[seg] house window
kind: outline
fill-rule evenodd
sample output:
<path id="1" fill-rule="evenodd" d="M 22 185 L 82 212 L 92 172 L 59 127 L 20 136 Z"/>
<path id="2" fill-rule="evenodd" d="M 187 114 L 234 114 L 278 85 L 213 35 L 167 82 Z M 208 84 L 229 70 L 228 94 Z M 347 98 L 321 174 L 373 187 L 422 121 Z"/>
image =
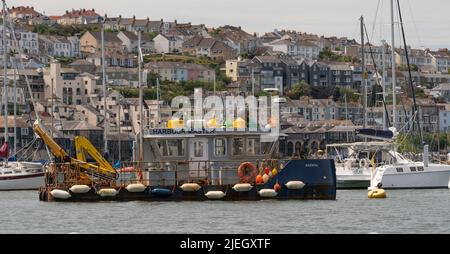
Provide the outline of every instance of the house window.
<path id="1" fill-rule="evenodd" d="M 28 136 L 29 134 L 29 129 L 27 128 L 21 128 L 21 135 L 24 136 Z"/>

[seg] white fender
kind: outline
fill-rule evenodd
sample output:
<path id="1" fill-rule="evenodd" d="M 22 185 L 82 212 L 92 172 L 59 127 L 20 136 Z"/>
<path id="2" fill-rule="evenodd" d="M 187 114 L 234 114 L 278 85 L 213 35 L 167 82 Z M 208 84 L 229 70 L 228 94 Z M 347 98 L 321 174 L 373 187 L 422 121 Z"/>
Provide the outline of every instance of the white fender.
<path id="1" fill-rule="evenodd" d="M 64 190 L 61 190 L 55 189 L 50 192 L 53 197 L 57 199 L 64 199 L 64 200 L 69 198 L 71 197 L 70 193 Z"/>
<path id="2" fill-rule="evenodd" d="M 89 186 L 85 185 L 75 185 L 71 187 L 70 190 L 73 193 L 80 194 L 84 194 L 90 191 L 91 188 Z"/>
<path id="3" fill-rule="evenodd" d="M 290 181 L 284 185 L 286 186 L 286 187 L 291 190 L 299 190 L 304 188 L 306 184 L 301 181 Z"/>
<path id="4" fill-rule="evenodd" d="M 146 189 L 146 186 L 142 184 L 138 183 L 139 184 L 129 184 L 126 188 L 129 192 L 133 193 L 137 193 L 142 192 Z"/>
<path id="5" fill-rule="evenodd" d="M 97 194 L 98 194 L 102 197 L 113 197 L 115 196 L 120 192 L 115 189 L 111 188 L 104 188 L 106 189 L 102 189 L 97 192 Z"/>
<path id="6" fill-rule="evenodd" d="M 180 187 L 183 191 L 188 192 L 194 192 L 198 191 L 201 187 L 199 184 L 195 183 L 186 183 L 184 184 Z"/>
<path id="7" fill-rule="evenodd" d="M 209 191 L 204 195 L 209 199 L 214 199 L 216 200 L 224 198 L 227 195 L 224 192 L 220 191 Z"/>
<path id="8" fill-rule="evenodd" d="M 238 184 L 234 185 L 232 189 L 237 192 L 246 192 L 250 191 L 253 187 L 252 185 L 248 183 L 243 183 L 245 184 Z"/>
<path id="9" fill-rule="evenodd" d="M 277 196 L 279 194 L 273 189 L 263 189 L 258 192 L 261 197 L 268 198 L 273 198 Z"/>

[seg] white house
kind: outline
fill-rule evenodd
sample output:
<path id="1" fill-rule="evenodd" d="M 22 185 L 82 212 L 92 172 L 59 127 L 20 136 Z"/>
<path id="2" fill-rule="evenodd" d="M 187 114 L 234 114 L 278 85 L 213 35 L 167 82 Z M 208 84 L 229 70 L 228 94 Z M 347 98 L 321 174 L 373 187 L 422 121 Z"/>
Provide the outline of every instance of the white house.
<path id="1" fill-rule="evenodd" d="M 28 53 L 33 54 L 38 54 L 39 50 L 38 34 L 37 33 L 29 32 L 20 32 L 19 35 L 20 40 L 19 41 L 19 46 Z"/>
<path id="2" fill-rule="evenodd" d="M 269 44 L 273 49 L 273 51 L 281 52 L 285 54 L 299 59 L 314 60 L 318 59 L 320 51 L 320 47 L 313 43 L 308 41 L 303 41 L 301 40 L 297 41 L 290 39 L 279 39 L 274 41 Z"/>
<path id="3" fill-rule="evenodd" d="M 450 108 L 447 104 L 445 109 L 440 109 L 439 114 L 439 127 L 440 131 L 445 132 L 450 132 Z"/>
<path id="4" fill-rule="evenodd" d="M 124 47 L 126 48 L 127 52 L 137 52 L 138 44 L 138 36 L 136 33 L 132 32 L 125 31 L 121 31 L 117 36 L 123 43 Z M 150 38 L 148 34 L 144 33 L 143 32 L 141 39 L 141 47 L 144 53 L 147 53 L 153 51 L 154 47 L 153 42 Z"/>
<path id="5" fill-rule="evenodd" d="M 430 51 L 427 53 L 431 56 L 433 65 L 438 72 L 446 73 L 450 73 L 450 52 L 449 50 L 445 48 L 446 49 L 440 49 L 437 51 Z"/>
<path id="6" fill-rule="evenodd" d="M 366 44 L 364 50 L 366 62 L 370 65 L 373 65 L 372 56 L 373 54 L 373 61 L 374 59 L 376 66 L 377 64 L 377 69 L 381 69 L 383 65 L 383 47 L 382 45 L 378 46 Z M 385 44 L 384 51 L 384 59 L 385 67 L 387 68 L 391 68 L 392 66 L 392 53 L 391 48 L 389 45 Z M 358 57 L 360 57 L 361 52 L 361 48 L 359 45 L 359 52 Z"/>
<path id="7" fill-rule="evenodd" d="M 169 53 L 180 52 L 182 47 L 183 39 L 177 36 L 167 36 L 160 34 L 153 39 L 155 51 L 158 53 Z"/>
<path id="8" fill-rule="evenodd" d="M 80 43 L 78 37 L 74 36 L 70 37 L 56 36 L 50 36 L 40 35 L 39 37 L 41 53 L 47 54 L 51 56 L 58 57 L 78 57 L 80 54 Z"/>
<path id="9" fill-rule="evenodd" d="M 415 65 L 423 72 L 431 72 L 436 71 L 433 65 L 432 58 L 428 53 L 427 51 L 419 49 L 413 49 L 409 47 L 408 46 L 408 51 L 409 61 L 411 65 Z M 404 49 L 396 49 L 396 57 L 395 61 L 398 66 L 406 65 L 407 63 L 405 51 Z"/>

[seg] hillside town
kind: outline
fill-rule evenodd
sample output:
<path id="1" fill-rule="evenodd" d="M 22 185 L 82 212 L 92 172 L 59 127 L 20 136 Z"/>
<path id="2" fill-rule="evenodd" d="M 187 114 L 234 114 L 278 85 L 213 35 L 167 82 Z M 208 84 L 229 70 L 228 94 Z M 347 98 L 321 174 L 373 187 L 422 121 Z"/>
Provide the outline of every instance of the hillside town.
<path id="1" fill-rule="evenodd" d="M 290 30 L 278 29 L 261 34 L 246 31 L 241 27 L 226 25 L 216 27 L 151 17 L 135 17 L 111 16 L 94 9 L 71 9 L 58 16 L 48 16 L 31 6 L 13 6 L 6 11 L 14 21 L 15 31 L 7 31 L 6 46 L 0 45 L 1 64 L 6 63 L 9 69 L 7 73 L 10 84 L 15 79 L 19 88 L 15 99 L 11 84 L 8 90 L 8 104 L 12 115 L 13 104 L 17 104 L 17 145 L 20 149 L 34 139 L 32 125 L 36 112 L 58 142 L 69 145 L 74 136 L 85 136 L 102 151 L 105 125 L 112 159 L 130 158 L 134 139 L 142 124 L 148 129 L 166 126 L 174 111 L 170 106 L 170 99 L 178 95 L 191 96 L 195 87 L 222 95 L 268 95 L 268 90 L 276 88 L 287 101 L 281 105 L 281 123 L 283 133 L 287 134 L 286 154 L 323 149 L 328 144 L 356 141 L 355 130 L 363 125 L 363 107 L 362 84 L 367 81 L 368 93 L 367 124 L 375 128 L 383 128 L 383 112 L 388 111 L 391 124 L 395 121 L 400 132 L 412 130 L 413 102 L 409 85 L 405 48 L 393 48 L 386 43 L 366 42 L 363 47 L 357 39 L 313 34 Z M 425 133 L 447 133 L 450 129 L 450 51 L 446 49 L 418 49 L 409 47 L 408 52 L 412 70 L 413 85 L 416 89 L 418 112 L 417 116 Z M 144 90 L 144 119 L 139 118 L 139 79 L 138 48 L 143 52 Z M 392 105 L 393 62 L 397 67 L 395 75 L 397 87 L 396 106 Z M 30 83 L 35 106 L 31 106 L 30 95 L 27 91 L 27 79 Z M 102 60 L 102 27 L 104 31 L 104 64 Z M 4 119 L 0 118 L 0 132 L 4 131 Z M 108 85 L 106 97 L 103 92 L 103 83 Z M 395 106 L 397 113 L 394 120 L 392 112 Z M 6 48 L 8 57 L 4 60 L 3 53 Z M 365 74 L 362 65 L 363 55 L 365 60 Z M 106 74 L 105 81 L 102 73 L 104 67 Z M 121 147 L 120 155 L 114 151 Z M 8 129 L 12 138 L 14 130 Z M 382 91 L 389 95 L 383 98 Z M 386 110 L 382 100 L 386 100 Z M 7 121 L 12 123 L 14 116 Z"/>

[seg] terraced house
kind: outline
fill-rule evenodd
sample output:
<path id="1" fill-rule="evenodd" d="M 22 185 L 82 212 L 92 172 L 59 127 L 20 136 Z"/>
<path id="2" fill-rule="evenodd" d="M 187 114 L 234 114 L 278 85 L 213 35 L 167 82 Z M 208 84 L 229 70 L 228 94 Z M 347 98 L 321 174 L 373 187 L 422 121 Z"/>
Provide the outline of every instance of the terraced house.
<path id="1" fill-rule="evenodd" d="M 214 60 L 223 62 L 227 60 L 232 59 L 236 56 L 236 52 L 231 47 L 227 45 L 223 42 L 213 38 L 205 38 L 201 36 L 195 36 L 183 43 L 182 52 L 187 53 L 194 56 L 205 56 L 210 58 Z"/>
<path id="2" fill-rule="evenodd" d="M 151 62 L 146 64 L 144 68 L 150 72 L 158 75 L 161 80 L 176 81 L 193 81 L 197 80 L 207 82 L 214 82 L 215 78 L 215 70 L 201 65 L 189 63 L 173 62 Z"/>
<path id="3" fill-rule="evenodd" d="M 57 20 L 58 23 L 62 25 L 83 25 L 99 23 L 103 21 L 103 17 L 96 13 L 94 9 L 81 9 L 77 10 L 73 9 L 70 11 L 68 11 Z"/>
<path id="4" fill-rule="evenodd" d="M 80 39 L 80 49 L 83 54 L 93 54 L 101 51 L 101 32 L 94 32 L 88 31 L 82 35 Z M 115 33 L 109 32 L 105 32 L 104 35 L 105 52 L 109 52 L 124 51 L 123 41 L 119 39 Z"/>
<path id="5" fill-rule="evenodd" d="M 450 73 L 450 51 L 446 48 L 444 49 L 440 49 L 437 51 L 428 51 L 428 54 L 431 56 L 432 60 L 432 64 L 434 65 L 435 69 L 437 72 L 446 73 Z"/>

